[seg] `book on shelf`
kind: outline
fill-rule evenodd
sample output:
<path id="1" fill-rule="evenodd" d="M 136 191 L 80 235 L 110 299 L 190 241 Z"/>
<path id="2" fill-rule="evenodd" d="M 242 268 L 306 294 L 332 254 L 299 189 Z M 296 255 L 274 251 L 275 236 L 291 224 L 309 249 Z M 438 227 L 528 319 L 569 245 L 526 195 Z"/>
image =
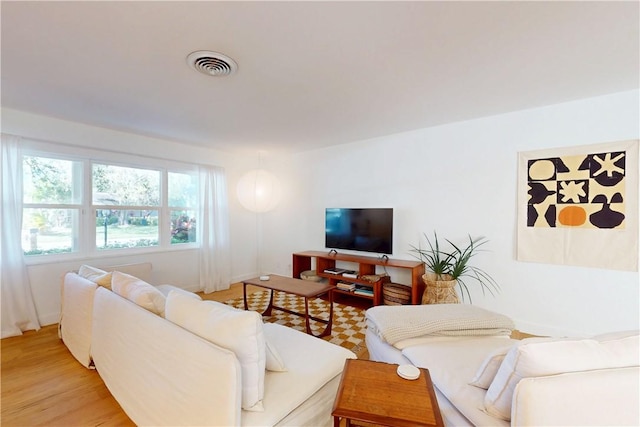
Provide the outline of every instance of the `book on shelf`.
<path id="1" fill-rule="evenodd" d="M 356 289 L 353 291 L 355 295 L 369 296 L 373 297 L 374 295 L 373 290 L 360 289 Z"/>
<path id="2" fill-rule="evenodd" d="M 344 272 L 342 275 L 343 277 L 348 278 L 353 278 L 357 279 L 358 278 L 358 274 L 356 272 L 350 271 L 348 272 Z"/>
<path id="3" fill-rule="evenodd" d="M 359 284 L 355 286 L 355 293 L 363 295 L 366 295 L 373 296 L 374 292 L 372 287 L 367 286 Z"/>
<path id="4" fill-rule="evenodd" d="M 348 291 L 354 291 L 356 288 L 355 284 L 352 283 L 338 282 L 336 285 L 338 289 Z"/>
<path id="5" fill-rule="evenodd" d="M 333 267 L 324 270 L 325 273 L 340 275 L 349 274 L 356 274 L 356 271 L 351 270 L 343 268 Z"/>
<path id="6" fill-rule="evenodd" d="M 347 270 L 343 268 L 332 267 L 324 270 L 325 273 L 332 274 L 341 274 L 349 270 Z"/>

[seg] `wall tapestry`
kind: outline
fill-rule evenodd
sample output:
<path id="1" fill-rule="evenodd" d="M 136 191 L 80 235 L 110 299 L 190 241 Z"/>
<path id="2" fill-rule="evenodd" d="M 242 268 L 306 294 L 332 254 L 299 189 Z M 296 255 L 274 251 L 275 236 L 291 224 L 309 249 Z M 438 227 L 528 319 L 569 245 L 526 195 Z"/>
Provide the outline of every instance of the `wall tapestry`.
<path id="1" fill-rule="evenodd" d="M 518 209 L 517 260 L 634 271 L 638 271 L 638 200 L 639 196 L 638 177 L 638 140 L 592 145 L 542 150 L 519 153 L 518 184 Z"/>

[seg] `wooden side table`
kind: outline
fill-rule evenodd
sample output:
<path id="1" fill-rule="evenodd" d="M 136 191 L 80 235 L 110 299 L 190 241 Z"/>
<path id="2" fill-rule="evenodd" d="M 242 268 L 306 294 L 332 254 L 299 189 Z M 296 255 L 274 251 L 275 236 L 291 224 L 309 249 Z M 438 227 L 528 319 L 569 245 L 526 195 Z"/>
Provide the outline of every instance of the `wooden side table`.
<path id="1" fill-rule="evenodd" d="M 398 365 L 357 359 L 347 359 L 332 412 L 334 419 L 334 427 L 339 427 L 341 418 L 346 419 L 346 427 L 351 426 L 351 421 L 370 423 L 386 426 L 404 427 L 427 426 L 444 426 L 442 418 L 428 370 L 421 369 L 420 377 L 415 380 L 407 380 L 398 376 L 396 372 Z"/>

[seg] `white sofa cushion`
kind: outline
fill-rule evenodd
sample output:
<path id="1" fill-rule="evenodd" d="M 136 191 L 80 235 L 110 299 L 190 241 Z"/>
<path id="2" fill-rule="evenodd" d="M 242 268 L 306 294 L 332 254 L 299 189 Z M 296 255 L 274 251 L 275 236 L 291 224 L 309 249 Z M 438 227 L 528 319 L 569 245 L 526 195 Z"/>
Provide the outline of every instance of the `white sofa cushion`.
<path id="1" fill-rule="evenodd" d="M 508 352 L 486 394 L 484 400 L 485 410 L 491 415 L 504 420 L 510 420 L 513 394 L 516 386 L 522 378 L 539 377 L 564 373 L 633 366 L 637 366 L 640 358 L 640 340 L 638 334 L 632 334 L 619 338 L 615 337 L 601 341 L 594 339 L 564 339 L 541 342 L 532 341 L 523 343 L 514 347 Z"/>
<path id="2" fill-rule="evenodd" d="M 168 296 L 166 306 L 166 319 L 215 344 L 234 352 L 240 363 L 242 374 L 242 408 L 249 411 L 263 411 L 264 386 L 266 358 L 265 353 L 265 343 L 262 319 L 259 313 L 252 311 L 244 311 L 232 309 L 224 304 L 213 301 L 200 301 L 175 291 L 171 291 Z"/>
<path id="3" fill-rule="evenodd" d="M 112 272 L 108 272 L 88 265 L 82 265 L 78 271 L 78 275 L 108 289 L 111 289 Z"/>
<path id="4" fill-rule="evenodd" d="M 625 331 L 616 331 L 597 335 L 591 338 L 593 339 L 602 342 L 618 340 L 640 335 L 640 330 L 629 330 Z M 626 341 L 619 342 L 624 345 Z"/>
<path id="5" fill-rule="evenodd" d="M 526 378 L 519 382 L 514 392 L 511 417 L 511 425 L 524 427 L 555 426 L 640 426 L 640 367 L 626 367 L 567 373 L 549 376 Z"/>
<path id="6" fill-rule="evenodd" d="M 112 273 L 112 291 L 117 294 L 133 302 L 151 312 L 159 315 L 164 316 L 166 299 L 162 293 L 153 286 L 147 283 L 142 280 L 130 275 L 116 271 Z"/>
<path id="7" fill-rule="evenodd" d="M 260 413 L 242 411 L 242 426 L 268 426 L 281 425 L 296 426 L 301 425 L 314 426 L 323 425 L 327 426 L 331 425 L 331 407 L 337 391 L 337 385 L 327 397 L 328 401 L 323 406 L 307 408 L 310 414 L 324 408 L 324 421 L 311 424 L 301 424 L 296 422 L 282 423 L 283 418 L 293 410 L 300 407 L 311 397 L 342 372 L 345 360 L 357 357 L 351 351 L 299 331 L 277 324 L 265 323 L 263 327 L 265 338 L 277 347 L 288 370 L 287 372 L 267 372 L 265 378 L 265 393 L 264 402 L 265 412 Z"/>
<path id="8" fill-rule="evenodd" d="M 405 348 L 401 353 L 416 366 L 428 369 L 434 385 L 469 422 L 469 424 L 477 426 L 509 426 L 506 421 L 498 420 L 481 410 L 486 391 L 468 384 L 487 354 L 498 348 L 502 348 L 518 341 L 505 337 L 475 337 L 457 340 L 435 341 L 429 344 Z"/>

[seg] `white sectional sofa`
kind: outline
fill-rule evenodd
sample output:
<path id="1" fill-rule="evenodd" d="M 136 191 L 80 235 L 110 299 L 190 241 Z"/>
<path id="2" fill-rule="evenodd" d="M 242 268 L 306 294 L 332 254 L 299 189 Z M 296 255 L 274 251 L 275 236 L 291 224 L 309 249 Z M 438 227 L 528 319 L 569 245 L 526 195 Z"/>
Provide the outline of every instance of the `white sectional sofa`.
<path id="1" fill-rule="evenodd" d="M 406 316 L 412 320 L 406 329 L 415 330 L 416 336 L 405 335 L 398 341 L 386 338 L 395 336 L 397 330 L 385 335 L 385 318 L 406 315 L 406 310 L 437 310 L 441 313 L 447 310 L 446 305 L 402 307 L 378 306 L 367 311 L 366 343 L 372 360 L 401 364 L 412 364 L 429 370 L 446 426 L 607 426 L 640 425 L 640 348 L 639 331 L 625 331 L 588 338 L 568 339 L 536 338 L 517 340 L 490 328 L 484 332 L 480 324 L 476 330 L 467 326 L 457 329 L 454 321 L 421 336 L 414 314 Z M 472 316 L 478 309 L 468 306 Z"/>
<path id="2" fill-rule="evenodd" d="M 213 425 L 222 426 L 331 425 L 331 410 L 345 360 L 356 356 L 348 350 L 289 328 L 273 324 L 264 324 L 257 313 L 240 311 L 211 301 L 201 301 L 197 295 L 168 286 L 154 287 L 162 297 L 155 293 L 141 297 L 141 292 L 128 284 L 111 290 L 72 272 L 65 275 L 63 281 L 63 304 L 60 325 L 61 338 L 78 361 L 86 367 L 95 368 L 107 387 L 129 417 L 138 425 Z M 229 349 L 214 343 L 218 331 Z M 231 319 L 229 328 L 220 325 L 220 319 Z M 202 321 L 196 327 L 193 320 L 199 317 Z M 253 397 L 259 402 L 246 402 Z"/>

